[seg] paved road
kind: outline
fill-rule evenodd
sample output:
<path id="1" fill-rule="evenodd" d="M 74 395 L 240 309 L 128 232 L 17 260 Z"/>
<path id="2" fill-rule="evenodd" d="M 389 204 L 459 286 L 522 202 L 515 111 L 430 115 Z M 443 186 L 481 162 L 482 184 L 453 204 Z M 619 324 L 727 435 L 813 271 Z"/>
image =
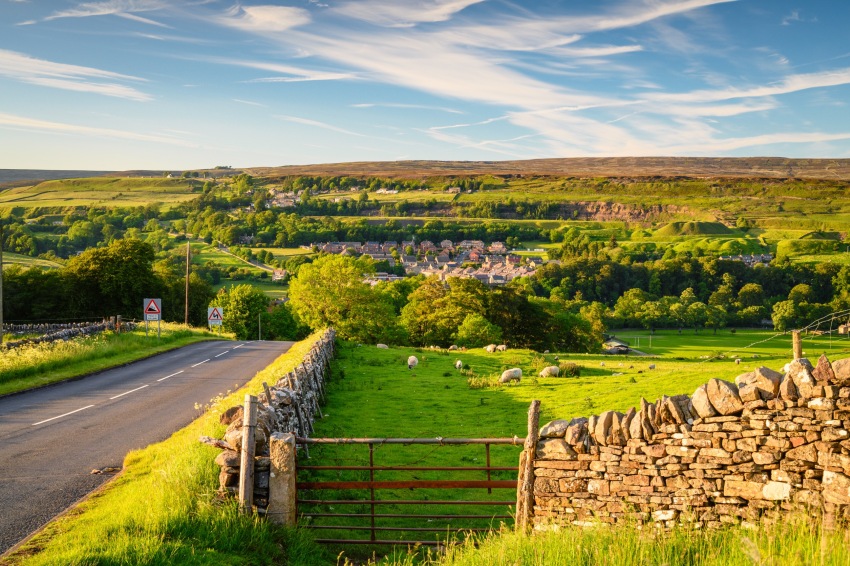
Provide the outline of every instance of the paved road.
<path id="1" fill-rule="evenodd" d="M 108 479 L 107 475 L 91 475 L 92 470 L 121 466 L 126 452 L 163 440 L 198 416 L 195 403 L 205 404 L 218 394 L 242 385 L 291 346 L 292 342 L 233 342 L 216 341 L 200 343 L 83 379 L 0 399 L 0 554 Z"/>

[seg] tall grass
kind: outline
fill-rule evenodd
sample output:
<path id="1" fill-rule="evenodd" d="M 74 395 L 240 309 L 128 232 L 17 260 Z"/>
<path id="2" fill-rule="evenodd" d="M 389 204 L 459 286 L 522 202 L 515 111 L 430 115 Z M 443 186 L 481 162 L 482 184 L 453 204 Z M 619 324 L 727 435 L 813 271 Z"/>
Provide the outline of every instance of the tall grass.
<path id="1" fill-rule="evenodd" d="M 79 337 L 65 341 L 59 341 L 22 346 L 17 348 L 0 350 L 0 395 L 45 385 L 116 366 L 195 342 L 219 338 L 209 332 L 177 324 L 163 323 L 160 338 L 154 333 L 147 337 L 141 329 L 120 334 L 106 332 L 93 336 Z"/>
<path id="2" fill-rule="evenodd" d="M 199 435 L 222 437 L 224 426 L 218 423 L 221 412 L 231 406 L 242 403 L 246 391 L 259 392 L 263 381 L 271 383 L 298 364 L 317 338 L 317 334 L 294 346 L 251 380 L 243 389 L 217 400 L 208 412 L 163 442 L 130 453 L 125 460 L 123 473 L 104 489 L 82 504 L 72 513 L 52 523 L 8 560 L 9 564 L 51 565 L 82 564 L 302 564 L 306 566 L 332 563 L 331 559 L 302 533 L 273 525 L 263 520 L 239 514 L 234 499 L 220 499 L 216 492 L 219 468 L 213 463 L 218 450 L 198 442 Z"/>
<path id="3" fill-rule="evenodd" d="M 511 565 L 534 566 L 590 566 L 607 565 L 628 566 L 661 565 L 747 566 L 754 565 L 850 565 L 850 548 L 845 530 L 823 531 L 818 521 L 801 514 L 786 520 L 771 524 L 760 524 L 755 528 L 731 527 L 720 530 L 703 531 L 682 527 L 667 532 L 645 525 L 632 525 L 584 527 L 569 526 L 559 530 L 539 532 L 529 537 L 512 532 L 494 533 L 478 541 L 477 547 L 472 540 L 448 547 L 442 555 L 421 549 L 402 550 L 382 560 L 380 564 L 396 566 L 500 566 Z"/>

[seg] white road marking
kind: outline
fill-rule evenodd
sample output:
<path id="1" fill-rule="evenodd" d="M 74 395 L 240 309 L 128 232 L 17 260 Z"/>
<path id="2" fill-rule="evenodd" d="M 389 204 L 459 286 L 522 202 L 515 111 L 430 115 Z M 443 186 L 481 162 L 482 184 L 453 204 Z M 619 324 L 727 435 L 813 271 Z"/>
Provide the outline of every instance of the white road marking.
<path id="1" fill-rule="evenodd" d="M 213 357 L 215 357 L 216 358 L 221 356 L 224 355 L 230 351 L 230 350 L 226 351 L 225 351 Z"/>
<path id="2" fill-rule="evenodd" d="M 123 393 L 110 398 L 110 400 L 112 400 L 123 396 L 128 394 L 145 388 L 149 386 L 148 384 L 142 386 L 132 390 Z"/>
<path id="3" fill-rule="evenodd" d="M 54 417 L 35 423 L 31 426 L 34 426 L 48 422 L 57 419 L 76 413 L 89 408 L 93 407 L 95 405 L 88 405 L 88 406 Z"/>
<path id="4" fill-rule="evenodd" d="M 234 347 L 234 349 L 239 348 L 245 345 L 246 344 L 241 344 L 239 345 Z"/>
<path id="5" fill-rule="evenodd" d="M 159 382 L 163 381 L 169 378 L 177 375 L 183 373 L 183 370 L 177 372 L 164 377 L 157 380 Z"/>
<path id="6" fill-rule="evenodd" d="M 198 363 L 191 366 L 193 368 L 203 364 L 211 360 L 209 359 L 207 359 L 203 361 Z"/>

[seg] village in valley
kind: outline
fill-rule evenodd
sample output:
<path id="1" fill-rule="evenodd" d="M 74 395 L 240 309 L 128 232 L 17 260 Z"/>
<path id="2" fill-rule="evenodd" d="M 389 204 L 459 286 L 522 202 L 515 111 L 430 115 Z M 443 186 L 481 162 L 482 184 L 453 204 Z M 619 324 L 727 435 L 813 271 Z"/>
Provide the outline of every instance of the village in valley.
<path id="1" fill-rule="evenodd" d="M 450 240 L 442 240 L 437 244 L 427 240 L 420 242 L 411 240 L 399 242 L 333 242 L 314 244 L 303 247 L 315 251 L 333 254 L 364 255 L 379 263 L 384 261 L 391 269 L 400 266 L 406 275 L 435 275 L 444 280 L 450 277 L 474 278 L 490 286 L 503 285 L 518 277 L 530 276 L 543 261 L 544 250 L 537 250 L 541 256 L 526 257 L 511 252 L 503 242 L 494 242 L 488 245 L 480 240 L 464 240 L 456 244 Z M 394 272 L 377 272 L 368 278 L 368 282 L 393 281 L 405 277 Z"/>

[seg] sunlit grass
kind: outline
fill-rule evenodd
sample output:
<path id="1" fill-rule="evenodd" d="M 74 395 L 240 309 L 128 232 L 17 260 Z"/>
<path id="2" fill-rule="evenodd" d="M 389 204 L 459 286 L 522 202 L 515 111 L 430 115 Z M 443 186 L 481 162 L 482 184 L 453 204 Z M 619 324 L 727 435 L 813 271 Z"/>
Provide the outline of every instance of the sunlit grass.
<path id="1" fill-rule="evenodd" d="M 159 353 L 200 341 L 221 338 L 207 331 L 170 323 L 162 323 L 160 338 L 155 331 L 146 336 L 143 328 L 118 334 L 110 331 L 91 336 L 78 337 L 67 341 L 60 340 L 0 350 L 0 395 L 37 387 L 117 366 Z"/>

